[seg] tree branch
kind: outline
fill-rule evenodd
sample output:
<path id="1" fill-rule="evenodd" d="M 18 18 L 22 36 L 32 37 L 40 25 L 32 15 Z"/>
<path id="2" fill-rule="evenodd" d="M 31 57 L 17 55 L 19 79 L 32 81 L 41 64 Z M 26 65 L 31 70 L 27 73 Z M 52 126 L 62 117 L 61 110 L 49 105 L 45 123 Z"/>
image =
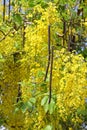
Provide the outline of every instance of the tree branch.
<path id="1" fill-rule="evenodd" d="M 12 27 L 6 34 L 1 30 L 0 30 L 3 34 L 4 35 L 0 40 L 0 42 L 4 40 L 10 33 L 13 29 Z"/>
<path id="2" fill-rule="evenodd" d="M 52 76 L 53 64 L 53 53 L 54 47 L 52 45 L 52 47 L 51 54 L 52 52 L 51 56 L 51 60 L 50 71 L 50 78 L 49 91 L 49 104 L 51 101 L 52 89 Z"/>
<path id="3" fill-rule="evenodd" d="M 9 5 L 8 14 L 10 19 L 10 12 L 11 8 L 10 10 L 11 6 L 11 1 L 9 0 Z"/>
<path id="4" fill-rule="evenodd" d="M 5 15 L 6 7 L 5 9 L 6 0 L 4 0 L 3 3 L 3 23 L 5 20 Z"/>
<path id="5" fill-rule="evenodd" d="M 11 28 L 6 34 L 1 30 L 0 30 L 3 34 L 4 35 L 0 40 L 0 42 L 4 40 L 10 33 L 14 33 L 13 34 L 15 33 L 14 29 L 17 31 L 19 30 L 21 26 L 20 26 L 15 29 L 15 27 Z"/>
<path id="6" fill-rule="evenodd" d="M 50 24 L 48 27 L 48 62 L 46 70 L 46 75 L 45 73 L 44 81 L 46 81 L 47 77 L 50 64 L 50 53 L 51 55 L 50 48 Z"/>
<path id="7" fill-rule="evenodd" d="M 5 34 L 1 29 L 0 31 L 5 37 Z"/>

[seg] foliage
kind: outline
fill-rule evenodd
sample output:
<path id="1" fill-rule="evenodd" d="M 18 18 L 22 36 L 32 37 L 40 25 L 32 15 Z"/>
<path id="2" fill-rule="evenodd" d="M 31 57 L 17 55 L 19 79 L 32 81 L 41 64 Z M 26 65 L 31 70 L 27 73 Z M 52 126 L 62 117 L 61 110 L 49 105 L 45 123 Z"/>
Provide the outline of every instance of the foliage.
<path id="1" fill-rule="evenodd" d="M 67 10 L 65 9 L 66 1 L 60 0 L 61 1 L 55 0 L 51 2 L 44 0 L 40 1 L 36 0 L 30 1 L 32 0 L 27 1 L 23 0 L 18 1 L 14 0 L 11 4 L 13 8 L 9 20 L 7 15 L 4 22 L 0 22 L 0 75 L 0 115 L 2 119 L 0 117 L 0 126 L 2 124 L 10 130 L 16 129 L 17 130 L 30 130 L 34 129 L 41 130 L 78 130 L 82 122 L 87 120 L 87 114 L 85 114 L 87 110 L 85 100 L 87 96 L 87 63 L 85 60 L 86 57 L 84 55 L 78 54 L 77 50 L 73 52 L 74 48 L 70 49 L 67 41 L 69 37 L 81 33 L 81 37 L 76 38 L 80 45 L 80 38 L 84 36 L 86 28 L 83 32 L 83 26 L 79 27 L 82 24 L 78 24 L 79 20 L 83 20 L 78 16 L 73 8 L 77 2 L 74 0 L 68 0 Z M 44 78 L 46 75 L 47 63 L 49 62 L 47 58 L 50 52 L 50 63 L 49 68 L 46 79 L 45 81 Z M 64 22 L 67 23 L 66 30 L 63 28 Z M 73 19 L 75 20 L 73 25 L 71 27 L 70 23 Z M 52 46 L 53 48 L 53 58 L 52 55 Z M 52 64 L 52 57 L 53 59 L 53 67 Z M 50 26 L 50 32 L 48 31 Z M 50 80 L 52 76 L 52 81 Z M 50 44 L 50 50 L 49 49 Z"/>

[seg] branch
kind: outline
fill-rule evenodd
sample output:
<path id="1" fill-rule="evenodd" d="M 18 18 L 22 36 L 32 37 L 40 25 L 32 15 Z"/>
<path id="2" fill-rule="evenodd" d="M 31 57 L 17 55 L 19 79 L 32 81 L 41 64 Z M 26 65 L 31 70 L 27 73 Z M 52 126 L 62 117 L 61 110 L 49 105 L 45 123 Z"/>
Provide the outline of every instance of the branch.
<path id="1" fill-rule="evenodd" d="M 6 38 L 10 33 L 13 29 L 12 27 L 6 34 L 1 30 L 0 30 L 3 34 L 4 35 L 0 40 L 0 42 Z"/>
<path id="2" fill-rule="evenodd" d="M 3 23 L 5 20 L 5 14 L 6 8 L 5 7 L 6 1 L 4 0 L 3 3 Z"/>
<path id="3" fill-rule="evenodd" d="M 53 64 L 53 53 L 54 47 L 52 45 L 52 49 L 51 52 L 52 52 L 51 56 L 51 60 L 50 71 L 50 78 L 49 91 L 49 104 L 51 101 L 52 89 L 52 76 Z"/>
<path id="4" fill-rule="evenodd" d="M 65 34 L 61 34 L 57 32 L 58 33 L 56 33 L 58 37 L 63 37 L 64 35 Z"/>
<path id="5" fill-rule="evenodd" d="M 44 81 L 46 81 L 47 77 L 50 64 L 50 53 L 51 55 L 50 48 L 50 24 L 48 27 L 48 62 L 46 70 L 46 75 L 45 73 Z"/>
<path id="6" fill-rule="evenodd" d="M 18 93 L 16 102 L 18 103 L 21 99 L 21 95 L 22 95 L 20 84 L 18 87 Z"/>
<path id="7" fill-rule="evenodd" d="M 6 34 L 1 30 L 0 30 L 3 34 L 4 35 L 0 40 L 0 42 L 4 40 L 12 31 L 13 35 L 15 33 L 14 28 L 17 32 L 19 30 L 21 26 L 19 26 L 19 27 L 15 29 L 15 27 L 11 28 Z"/>
<path id="8" fill-rule="evenodd" d="M 5 37 L 5 34 L 1 29 L 0 31 Z"/>
<path id="9" fill-rule="evenodd" d="M 8 13 L 9 18 L 10 18 L 10 14 L 11 6 L 11 0 L 9 0 L 9 4 Z"/>
<path id="10" fill-rule="evenodd" d="M 25 28 L 26 30 L 26 25 L 24 21 L 23 26 L 23 31 L 22 35 L 23 39 L 22 37 L 23 42 L 22 40 L 23 44 L 22 44 L 24 48 L 26 38 L 25 35 L 26 35 Z"/>

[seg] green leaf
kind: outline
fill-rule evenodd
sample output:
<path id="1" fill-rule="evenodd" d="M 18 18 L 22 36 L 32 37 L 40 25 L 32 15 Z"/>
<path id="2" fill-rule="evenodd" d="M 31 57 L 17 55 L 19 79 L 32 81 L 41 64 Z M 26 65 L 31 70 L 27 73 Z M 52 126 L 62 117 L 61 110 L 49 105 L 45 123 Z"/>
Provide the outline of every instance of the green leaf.
<path id="1" fill-rule="evenodd" d="M 43 130 L 52 130 L 53 128 L 51 125 L 47 125 L 45 129 Z"/>
<path id="2" fill-rule="evenodd" d="M 35 5 L 35 4 L 34 0 L 31 0 L 33 1 L 29 2 L 29 6 L 32 7 L 36 6 Z"/>
<path id="3" fill-rule="evenodd" d="M 39 70 L 37 74 L 38 77 L 40 77 L 44 76 L 44 72 L 40 70 Z"/>
<path id="4" fill-rule="evenodd" d="M 47 83 L 43 82 L 39 85 L 42 87 L 46 87 L 47 85 Z"/>
<path id="5" fill-rule="evenodd" d="M 15 2 L 13 0 L 11 4 L 13 5 L 11 6 L 15 6 Z"/>
<path id="6" fill-rule="evenodd" d="M 51 101 L 49 105 L 49 113 L 52 114 L 54 112 L 55 108 L 55 103 L 53 99 L 51 99 Z"/>
<path id="7" fill-rule="evenodd" d="M 22 18 L 20 14 L 13 14 L 13 20 L 16 24 L 21 25 L 22 23 Z"/>
<path id="8" fill-rule="evenodd" d="M 14 113 L 16 113 L 20 110 L 19 109 L 17 106 L 14 111 Z"/>
<path id="9" fill-rule="evenodd" d="M 47 112 L 49 109 L 49 103 L 47 103 L 44 105 L 44 109 L 46 113 L 47 113 Z"/>
<path id="10" fill-rule="evenodd" d="M 23 103 L 23 105 L 21 107 L 22 112 L 25 113 L 27 109 L 32 109 L 32 103 L 30 101 Z"/>
<path id="11" fill-rule="evenodd" d="M 27 103 L 27 108 L 31 109 L 32 108 L 32 104 L 29 100 Z"/>
<path id="12" fill-rule="evenodd" d="M 28 104 L 24 103 L 23 104 L 21 107 L 22 112 L 25 113 L 27 109 L 27 105 Z"/>
<path id="13" fill-rule="evenodd" d="M 30 98 L 29 101 L 34 104 L 36 103 L 36 99 L 34 98 Z"/>
<path id="14" fill-rule="evenodd" d="M 48 100 L 48 96 L 44 96 L 44 97 L 41 101 L 41 106 L 45 105 L 46 104 Z"/>
<path id="15" fill-rule="evenodd" d="M 5 121 L 3 117 L 0 117 L 0 126 L 4 124 L 4 120 Z"/>

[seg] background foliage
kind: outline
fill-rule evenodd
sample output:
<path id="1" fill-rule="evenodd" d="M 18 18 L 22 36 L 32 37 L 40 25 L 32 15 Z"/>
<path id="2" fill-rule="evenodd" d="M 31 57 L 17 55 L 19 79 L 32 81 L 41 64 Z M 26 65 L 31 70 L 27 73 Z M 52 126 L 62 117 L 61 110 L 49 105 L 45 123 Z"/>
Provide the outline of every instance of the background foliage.
<path id="1" fill-rule="evenodd" d="M 1 11 L 0 16 L 0 125 L 4 126 L 10 130 L 35 130 L 33 129 L 42 130 L 79 130 L 82 123 L 87 121 L 87 108 L 86 104 L 87 90 L 87 50 L 86 44 L 87 38 L 87 8 L 86 10 L 87 2 L 85 1 L 78 1 L 74 0 L 70 1 L 60 0 L 31 0 L 27 0 L 21 0 L 7 1 L 3 0 L 0 7 Z"/>

